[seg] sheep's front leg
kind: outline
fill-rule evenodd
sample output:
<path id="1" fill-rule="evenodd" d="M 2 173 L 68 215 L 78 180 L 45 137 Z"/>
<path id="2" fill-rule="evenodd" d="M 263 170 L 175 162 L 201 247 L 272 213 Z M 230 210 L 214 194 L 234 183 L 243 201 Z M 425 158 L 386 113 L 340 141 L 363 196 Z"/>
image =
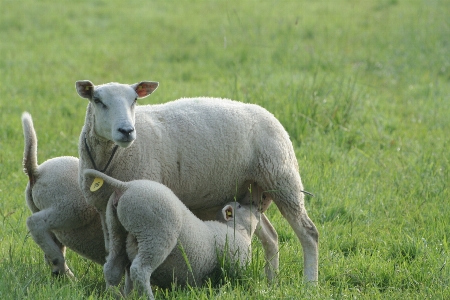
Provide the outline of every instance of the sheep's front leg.
<path id="1" fill-rule="evenodd" d="M 268 219 L 265 214 L 261 214 L 260 221 L 255 232 L 256 236 L 258 237 L 262 244 L 265 253 L 265 257 L 266 263 L 265 270 L 267 277 L 269 281 L 273 281 L 278 271 L 279 265 L 279 256 L 278 239 L 278 235 L 274 228 Z"/>

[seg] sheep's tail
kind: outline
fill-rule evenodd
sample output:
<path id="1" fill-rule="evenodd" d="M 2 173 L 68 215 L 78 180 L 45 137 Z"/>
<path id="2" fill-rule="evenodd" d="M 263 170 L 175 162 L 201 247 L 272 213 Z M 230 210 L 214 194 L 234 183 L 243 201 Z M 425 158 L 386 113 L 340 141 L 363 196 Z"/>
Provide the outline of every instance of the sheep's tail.
<path id="1" fill-rule="evenodd" d="M 24 145 L 23 168 L 24 172 L 29 176 L 30 183 L 34 183 L 37 172 L 38 165 L 37 160 L 37 138 L 32 119 L 31 115 L 27 112 L 22 113 L 22 121 L 24 137 Z"/>
<path id="2" fill-rule="evenodd" d="M 113 178 L 99 171 L 91 169 L 86 169 L 83 174 L 86 176 L 93 177 L 97 177 L 103 179 L 105 182 L 113 187 L 113 189 L 118 190 L 123 193 L 127 188 L 127 184 L 126 183 L 119 180 Z"/>

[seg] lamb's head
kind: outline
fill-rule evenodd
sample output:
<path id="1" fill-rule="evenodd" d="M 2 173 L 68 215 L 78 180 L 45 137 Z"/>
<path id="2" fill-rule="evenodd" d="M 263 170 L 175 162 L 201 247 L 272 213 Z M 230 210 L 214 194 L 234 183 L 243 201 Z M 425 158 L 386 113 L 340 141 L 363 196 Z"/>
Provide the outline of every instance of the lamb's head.
<path id="1" fill-rule="evenodd" d="M 233 227 L 237 229 L 245 229 L 245 230 L 249 237 L 251 237 L 255 231 L 259 221 L 260 213 L 256 206 L 252 204 L 244 205 L 237 202 L 230 202 L 222 209 L 218 216 L 219 221 L 225 222 L 228 226 Z"/>
<path id="2" fill-rule="evenodd" d="M 136 100 L 150 95 L 158 86 L 157 82 L 144 81 L 130 85 L 126 84 L 112 83 L 96 86 L 88 80 L 76 81 L 76 90 L 81 97 L 89 99 L 93 108 L 94 115 L 93 117 L 95 134 L 101 137 L 111 141 L 124 148 L 130 146 L 136 138 L 135 121 L 135 108 Z"/>

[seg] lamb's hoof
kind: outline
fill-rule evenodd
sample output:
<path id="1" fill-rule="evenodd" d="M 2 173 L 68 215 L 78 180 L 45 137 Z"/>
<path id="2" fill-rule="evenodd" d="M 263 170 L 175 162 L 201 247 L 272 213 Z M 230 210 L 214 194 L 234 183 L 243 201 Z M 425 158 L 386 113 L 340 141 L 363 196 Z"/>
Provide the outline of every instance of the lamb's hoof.
<path id="1" fill-rule="evenodd" d="M 119 300 L 120 299 L 124 299 L 125 297 L 123 293 L 119 287 L 115 286 L 107 286 L 106 291 L 105 291 L 107 295 L 109 295 L 111 298 Z"/>
<path id="2" fill-rule="evenodd" d="M 53 272 L 52 270 L 52 276 L 55 277 L 62 277 L 63 274 L 58 270 L 54 270 Z"/>

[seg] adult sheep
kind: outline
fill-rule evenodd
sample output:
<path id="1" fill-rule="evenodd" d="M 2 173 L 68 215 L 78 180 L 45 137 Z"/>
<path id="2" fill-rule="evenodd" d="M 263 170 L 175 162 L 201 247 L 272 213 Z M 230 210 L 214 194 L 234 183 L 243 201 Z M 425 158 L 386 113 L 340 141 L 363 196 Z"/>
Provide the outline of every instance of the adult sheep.
<path id="1" fill-rule="evenodd" d="M 37 139 L 31 115 L 25 111 L 22 115 L 23 132 L 25 144 L 23 161 L 24 171 L 29 178 L 25 193 L 27 205 L 33 214 L 26 221 L 31 236 L 44 252 L 46 261 L 52 268 L 52 275 L 66 275 L 73 278 L 73 274 L 66 263 L 65 256 L 66 247 L 99 264 L 104 264 L 106 254 L 100 217 L 94 207 L 86 203 L 78 184 L 78 169 L 79 163 L 78 158 L 67 156 L 52 158 L 38 166 L 37 159 Z"/>
<path id="2" fill-rule="evenodd" d="M 293 147 L 286 131 L 275 117 L 260 106 L 223 99 L 201 97 L 181 99 L 164 104 L 136 106 L 136 100 L 150 95 L 157 87 L 158 83 L 145 81 L 131 85 L 112 83 L 96 86 L 88 80 L 76 81 L 76 90 L 80 96 L 89 100 L 86 116 L 79 143 L 79 183 L 87 201 L 93 204 L 108 198 L 114 192 L 109 186 L 94 193 L 90 192 L 92 181 L 84 178 L 83 173 L 85 169 L 99 169 L 106 174 L 121 181 L 144 179 L 152 180 L 168 186 L 187 207 L 202 220 L 213 220 L 216 213 L 227 203 L 235 199 L 244 204 L 255 201 L 263 213 L 273 200 L 282 214 L 286 218 L 301 242 L 304 254 L 304 274 L 307 281 L 315 283 L 318 279 L 318 231 L 308 216 L 304 204 L 303 188 Z M 269 280 L 273 279 L 279 266 L 278 239 L 277 233 L 265 215 L 261 214 L 259 228 L 255 233 L 261 241 L 265 251 L 266 271 Z M 250 187 L 252 191 L 252 199 L 243 199 Z M 103 224 L 105 219 L 105 212 L 100 212 Z"/>

